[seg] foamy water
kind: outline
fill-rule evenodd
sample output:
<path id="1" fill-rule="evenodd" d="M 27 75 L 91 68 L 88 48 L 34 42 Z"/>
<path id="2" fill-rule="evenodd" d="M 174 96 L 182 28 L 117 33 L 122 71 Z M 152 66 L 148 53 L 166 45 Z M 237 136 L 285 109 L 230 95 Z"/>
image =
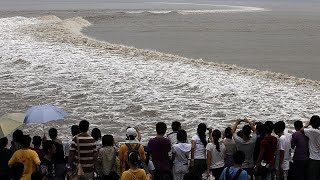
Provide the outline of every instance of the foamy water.
<path id="1" fill-rule="evenodd" d="M 307 117 L 320 112 L 320 90 L 319 82 L 291 77 L 286 75 L 241 68 L 234 66 L 204 62 L 200 60 L 192 60 L 172 55 L 120 45 L 115 45 L 90 39 L 78 32 L 83 27 L 91 24 L 80 17 L 64 20 L 52 16 L 37 18 L 17 17 L 0 19 L 0 104 L 1 114 L 9 112 L 23 112 L 32 105 L 45 104 L 54 104 L 63 108 L 70 114 L 65 121 L 47 124 L 46 127 L 53 126 L 59 130 L 61 138 L 65 140 L 69 137 L 70 125 L 78 123 L 80 119 L 87 119 L 95 126 L 101 128 L 103 133 L 112 133 L 119 141 L 124 135 L 124 130 L 128 125 L 139 126 L 142 132 L 144 142 L 155 133 L 155 123 L 161 121 L 167 122 L 168 127 L 174 119 L 180 121 L 190 135 L 194 134 L 198 123 L 204 122 L 216 128 L 222 129 L 231 124 L 234 119 L 246 117 L 259 121 L 269 120 L 274 121 L 285 120 L 291 129 L 294 120 L 301 119 L 305 121 Z M 23 128 L 32 135 L 42 134 L 42 125 L 28 125 Z"/>

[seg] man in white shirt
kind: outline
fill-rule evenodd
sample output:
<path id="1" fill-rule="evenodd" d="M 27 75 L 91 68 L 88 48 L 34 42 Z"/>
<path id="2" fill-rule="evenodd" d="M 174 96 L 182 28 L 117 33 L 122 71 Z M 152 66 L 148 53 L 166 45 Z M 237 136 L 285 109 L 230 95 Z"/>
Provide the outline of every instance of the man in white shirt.
<path id="1" fill-rule="evenodd" d="M 287 180 L 288 178 L 289 167 L 291 156 L 291 142 L 292 136 L 290 135 L 285 135 L 284 133 L 285 127 L 285 123 L 282 121 L 278 121 L 280 122 L 275 123 L 274 127 L 274 131 L 277 136 L 279 137 L 278 142 L 276 154 L 276 158 L 275 167 L 277 171 L 277 177 L 278 179 L 282 179 Z"/>
<path id="2" fill-rule="evenodd" d="M 310 122 L 304 127 L 308 127 L 310 125 L 313 127 L 311 128 L 307 128 L 309 129 L 303 128 L 301 130 L 309 139 L 309 151 L 310 153 L 309 158 L 309 162 L 308 175 L 307 179 L 310 180 L 318 180 L 320 176 L 320 129 L 319 131 L 320 124 L 320 120 L 319 116 L 314 115 L 310 120 Z"/>

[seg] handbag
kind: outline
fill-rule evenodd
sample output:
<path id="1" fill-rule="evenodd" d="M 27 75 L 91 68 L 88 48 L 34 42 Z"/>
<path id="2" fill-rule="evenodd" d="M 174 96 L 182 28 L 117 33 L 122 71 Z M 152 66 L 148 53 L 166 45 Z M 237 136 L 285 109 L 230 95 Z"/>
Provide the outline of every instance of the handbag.
<path id="1" fill-rule="evenodd" d="M 78 136 L 76 136 L 77 142 L 78 159 L 78 163 L 74 172 L 70 175 L 69 174 L 69 179 L 72 180 L 81 180 L 85 179 L 85 175 L 84 177 L 85 174 L 83 170 L 82 166 L 80 162 L 80 151 L 79 140 Z"/>

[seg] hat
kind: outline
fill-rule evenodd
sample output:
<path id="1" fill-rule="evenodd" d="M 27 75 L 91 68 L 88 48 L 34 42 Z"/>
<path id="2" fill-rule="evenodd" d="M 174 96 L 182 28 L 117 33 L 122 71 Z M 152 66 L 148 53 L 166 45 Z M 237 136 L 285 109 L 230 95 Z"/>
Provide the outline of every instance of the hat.
<path id="1" fill-rule="evenodd" d="M 136 129 L 132 128 L 128 128 L 126 132 L 127 137 L 128 136 L 132 136 L 136 137 L 137 135 Z"/>

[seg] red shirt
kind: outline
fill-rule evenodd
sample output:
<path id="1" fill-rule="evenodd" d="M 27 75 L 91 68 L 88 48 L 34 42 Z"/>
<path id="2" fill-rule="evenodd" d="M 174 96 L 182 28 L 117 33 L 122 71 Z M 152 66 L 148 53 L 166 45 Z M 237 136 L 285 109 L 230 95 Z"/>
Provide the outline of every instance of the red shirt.
<path id="1" fill-rule="evenodd" d="M 38 155 L 40 160 L 42 160 L 42 158 L 43 158 L 45 154 L 43 150 L 44 149 L 41 149 L 37 148 L 37 149 L 30 147 L 30 149 L 35 151 Z"/>
<path id="2" fill-rule="evenodd" d="M 271 135 L 266 135 L 264 139 L 261 142 L 260 146 L 260 150 L 263 149 L 264 149 L 264 153 L 262 159 L 266 161 L 266 163 L 273 167 L 275 163 L 275 152 L 277 148 L 277 138 Z"/>

